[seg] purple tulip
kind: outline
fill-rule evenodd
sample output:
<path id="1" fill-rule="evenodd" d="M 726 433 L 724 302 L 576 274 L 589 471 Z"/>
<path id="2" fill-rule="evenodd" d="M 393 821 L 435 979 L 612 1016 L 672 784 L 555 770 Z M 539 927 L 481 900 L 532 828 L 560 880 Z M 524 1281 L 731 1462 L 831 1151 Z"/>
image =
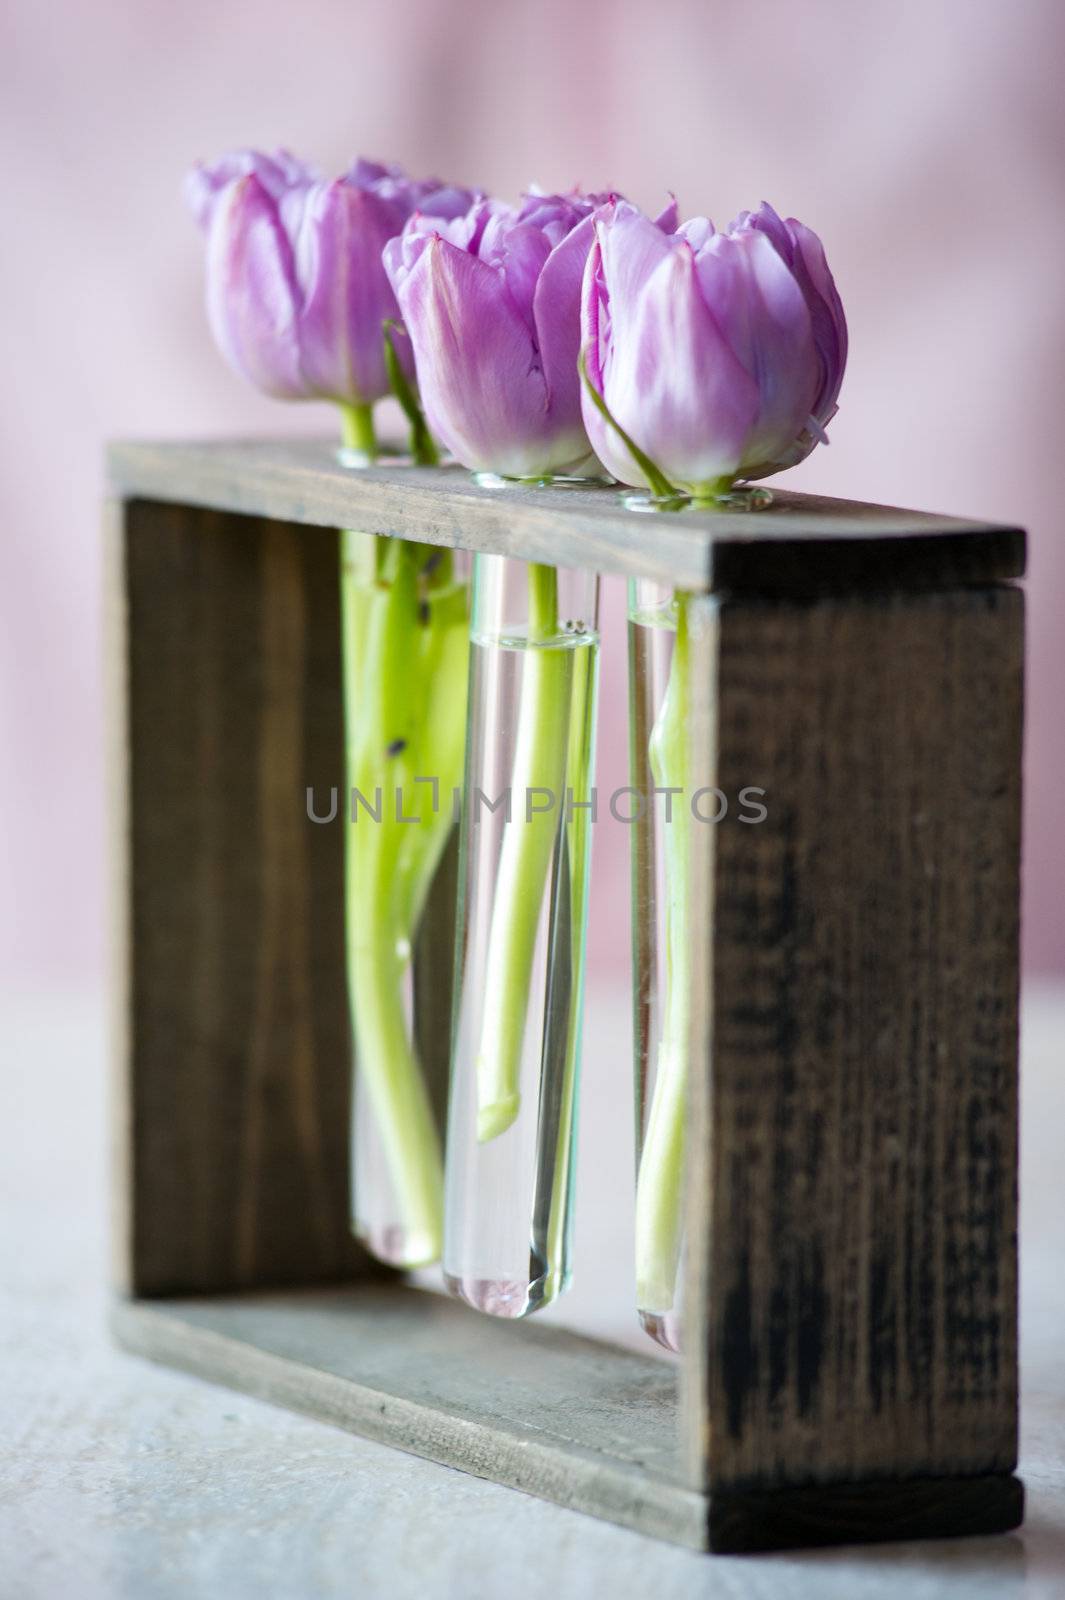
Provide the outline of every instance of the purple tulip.
<path id="1" fill-rule="evenodd" d="M 630 205 L 617 203 L 603 208 L 593 221 L 597 239 L 587 261 L 582 298 L 582 339 L 589 381 L 619 427 L 612 426 L 587 392 L 582 397 L 587 430 L 600 459 L 623 481 L 648 486 L 648 479 L 619 433 L 620 428 L 671 483 L 705 497 L 736 477 L 759 478 L 800 462 L 824 436 L 824 426 L 834 413 L 846 358 L 847 334 L 841 303 L 817 236 L 795 221 L 783 222 L 769 206 L 744 214 L 722 234 L 705 218 L 692 219 L 669 236 Z"/>
<path id="2" fill-rule="evenodd" d="M 435 181 L 413 183 L 399 168 L 358 161 L 348 174 L 329 183 L 284 151 L 273 156 L 242 150 L 193 171 L 187 181 L 187 196 L 195 217 L 207 234 L 207 299 L 210 324 L 217 343 L 232 367 L 267 393 L 285 398 L 323 397 L 348 406 L 367 406 L 389 392 L 381 325 L 399 312 L 381 260 L 385 244 L 399 233 L 415 207 L 444 219 L 466 212 L 473 198 L 470 191 L 448 188 Z M 414 365 L 404 340 L 396 349 L 409 374 Z"/>
<path id="3" fill-rule="evenodd" d="M 528 194 L 517 210 L 481 198 L 462 216 L 443 224 L 418 212 L 385 251 L 385 265 L 414 348 L 421 399 L 430 428 L 466 467 L 515 477 L 572 472 L 594 463 L 582 418 L 578 368 L 580 289 L 586 258 L 593 242 L 593 214 L 607 196 Z"/>

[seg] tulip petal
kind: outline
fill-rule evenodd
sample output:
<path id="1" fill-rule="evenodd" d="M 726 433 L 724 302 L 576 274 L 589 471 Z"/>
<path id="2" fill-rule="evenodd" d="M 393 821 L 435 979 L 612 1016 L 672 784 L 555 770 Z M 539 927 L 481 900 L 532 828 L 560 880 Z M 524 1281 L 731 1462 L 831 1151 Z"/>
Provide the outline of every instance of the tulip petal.
<path id="1" fill-rule="evenodd" d="M 501 267 L 492 266 L 432 234 L 397 289 L 400 310 L 414 346 L 421 399 L 431 429 L 467 468 L 518 476 L 545 470 L 546 388 L 536 351 L 525 322 L 514 308 Z"/>
<path id="2" fill-rule="evenodd" d="M 600 327 L 601 394 L 607 395 L 613 351 L 620 347 L 630 347 L 634 333 L 635 320 L 647 282 L 659 265 L 669 258 L 673 247 L 667 235 L 636 208 L 627 202 L 618 202 L 601 214 L 596 228 L 601 250 L 601 278 L 606 291 L 605 302 L 600 309 L 600 319 L 605 309 L 609 317 L 609 338 Z"/>
<path id="3" fill-rule="evenodd" d="M 669 201 L 665 208 L 654 218 L 654 223 L 663 233 L 673 234 L 678 230 L 679 222 L 679 207 L 675 196 L 671 192 Z"/>
<path id="4" fill-rule="evenodd" d="M 821 381 L 812 411 L 815 420 L 823 426 L 834 414 L 848 354 L 848 332 L 843 306 L 820 239 L 814 232 L 795 219 L 789 217 L 786 226 L 794 245 L 793 271 L 806 297 L 812 319 L 814 340 L 821 363 Z"/>
<path id="5" fill-rule="evenodd" d="M 253 172 L 232 182 L 214 202 L 207 243 L 207 306 L 210 325 L 220 350 L 236 370 L 267 393 L 286 398 L 303 397 L 307 392 L 300 368 L 297 323 L 299 297 L 291 245 L 280 221 L 276 205 L 258 177 Z"/>
<path id="6" fill-rule="evenodd" d="M 768 237 L 781 257 L 790 268 L 794 266 L 794 244 L 788 229 L 782 218 L 768 202 L 762 201 L 755 213 L 741 213 L 729 231 L 734 232 L 744 228 L 754 229 L 763 233 Z"/>
<path id="7" fill-rule="evenodd" d="M 493 254 L 498 248 L 501 231 L 513 221 L 514 214 L 509 206 L 481 194 L 460 214 L 442 218 L 430 211 L 414 210 L 405 227 L 405 234 L 423 234 L 441 237 L 458 248 L 478 256 L 484 248 L 487 254 Z"/>
<path id="8" fill-rule="evenodd" d="M 205 230 L 209 226 L 215 203 L 224 189 L 238 178 L 254 173 L 272 199 L 280 202 L 288 190 L 304 188 L 316 180 L 315 170 L 282 148 L 272 156 L 253 149 L 241 149 L 228 153 L 214 163 L 197 163 L 186 176 L 184 187 L 186 201 L 198 225 Z"/>
<path id="9" fill-rule="evenodd" d="M 484 242 L 479 253 L 481 260 L 501 267 L 512 305 L 527 327 L 531 339 L 536 340 L 536 326 L 533 310 L 533 303 L 540 274 L 551 252 L 550 244 L 542 231 L 535 226 L 518 224 L 507 229 L 490 255 L 486 251 Z M 576 299 L 572 318 L 576 326 Z"/>
<path id="10" fill-rule="evenodd" d="M 400 284 L 407 278 L 434 236 L 432 232 L 413 231 L 418 219 L 413 217 L 402 234 L 389 240 L 382 253 L 382 262 L 394 292 L 398 298 Z"/>
<path id="11" fill-rule="evenodd" d="M 586 262 L 595 238 L 593 218 L 589 215 L 566 235 L 550 253 L 539 277 L 533 300 L 536 334 L 547 390 L 549 411 L 558 429 L 571 433 L 578 442 L 584 435 L 578 362 L 581 343 L 581 293 Z"/>
<path id="12" fill-rule="evenodd" d="M 654 485 L 630 446 L 631 433 L 616 426 L 618 419 L 605 401 L 605 368 L 611 356 L 613 331 L 610 294 L 606 280 L 600 236 L 611 224 L 612 212 L 604 219 L 604 229 L 596 228 L 596 239 L 587 261 L 582 284 L 581 335 L 586 382 L 582 384 L 581 402 L 584 424 L 595 453 L 606 469 L 621 482 L 654 490 Z"/>
<path id="13" fill-rule="evenodd" d="M 675 482 L 691 487 L 704 486 L 736 472 L 758 408 L 757 388 L 706 307 L 700 290 L 693 251 L 680 244 L 654 273 L 642 303 L 629 373 L 616 364 L 612 385 L 627 396 L 640 393 L 636 414 L 644 410 L 649 422 L 635 433 L 641 446 Z"/>
<path id="14" fill-rule="evenodd" d="M 754 474 L 790 447 L 804 428 L 817 393 L 819 375 L 810 314 L 800 286 L 766 233 L 752 227 L 729 235 L 714 235 L 697 258 L 697 271 L 705 301 L 733 351 L 757 385 L 759 397 L 758 413 L 743 453 L 744 471 Z"/>
<path id="15" fill-rule="evenodd" d="M 598 217 L 597 232 L 602 252 L 604 281 L 608 284 L 613 317 L 624 316 L 628 307 L 637 302 L 649 277 L 672 252 L 673 247 L 668 236 L 653 222 L 631 204 L 619 201 Z"/>
<path id="16" fill-rule="evenodd" d="M 686 241 L 697 255 L 714 235 L 716 231 L 711 220 L 705 217 L 697 217 L 688 220 L 675 230 L 675 236 Z"/>
<path id="17" fill-rule="evenodd" d="M 580 340 L 586 381 L 581 388 L 581 408 L 585 428 L 596 455 L 611 474 L 623 482 L 648 487 L 646 479 L 623 439 L 607 420 L 605 402 L 599 406 L 587 392 L 588 384 L 600 398 L 604 389 L 603 366 L 609 349 L 610 331 L 609 299 L 603 273 L 602 249 L 597 230 L 586 262 L 582 282 Z"/>
<path id="18" fill-rule="evenodd" d="M 390 393 L 383 343 L 383 323 L 399 313 L 382 259 L 383 247 L 402 229 L 403 215 L 398 206 L 343 179 L 315 186 L 308 196 L 296 245 L 296 272 L 302 295 L 298 324 L 301 369 L 309 391 L 346 403 L 369 404 Z M 410 373 L 408 342 L 402 341 L 402 359 Z"/>
<path id="19" fill-rule="evenodd" d="M 545 194 L 535 188 L 523 195 L 517 214 L 517 222 L 530 224 L 542 232 L 551 248 L 556 247 L 596 206 L 598 197 L 581 195 L 577 191 L 567 195 Z"/>
<path id="20" fill-rule="evenodd" d="M 412 181 L 399 164 L 385 164 L 359 157 L 352 165 L 347 175 L 348 180 L 353 186 L 399 207 L 403 222 L 417 209 L 427 216 L 445 219 L 465 214 L 478 196 L 470 190 L 444 184 L 436 178 Z"/>
<path id="21" fill-rule="evenodd" d="M 385 182 L 400 184 L 407 181 L 403 169 L 397 164 L 386 164 L 359 155 L 351 166 L 348 176 L 355 187 L 366 190 L 372 190 L 375 186 Z"/>
<path id="22" fill-rule="evenodd" d="M 467 189 L 441 184 L 436 179 L 419 186 L 422 191 L 416 205 L 424 216 L 441 220 L 450 220 L 465 214 L 476 201 L 484 198 Z"/>
<path id="23" fill-rule="evenodd" d="M 602 277 L 610 316 L 609 357 L 603 365 L 603 396 L 616 420 L 672 482 L 697 489 L 736 472 L 746 439 L 758 413 L 757 385 L 732 350 L 702 298 L 691 247 L 663 239 L 657 265 L 647 272 L 651 252 L 642 232 L 625 223 L 623 238 L 634 245 L 633 258 L 627 259 L 617 237 L 606 247 L 614 226 L 599 226 L 603 247 Z M 640 482 L 643 476 L 623 454 L 610 445 L 606 464 L 626 482 Z M 624 295 L 617 294 L 610 267 L 624 284 Z M 592 441 L 599 447 L 598 431 Z"/>
<path id="24" fill-rule="evenodd" d="M 741 213 L 729 231 L 758 230 L 768 237 L 793 274 L 804 296 L 812 319 L 813 335 L 820 366 L 820 381 L 810 415 L 821 430 L 834 413 L 847 357 L 848 336 L 843 308 L 818 235 L 793 218 L 784 221 L 768 203 L 763 202 L 755 213 Z M 803 453 L 808 453 L 818 439 L 816 427 L 808 436 Z"/>

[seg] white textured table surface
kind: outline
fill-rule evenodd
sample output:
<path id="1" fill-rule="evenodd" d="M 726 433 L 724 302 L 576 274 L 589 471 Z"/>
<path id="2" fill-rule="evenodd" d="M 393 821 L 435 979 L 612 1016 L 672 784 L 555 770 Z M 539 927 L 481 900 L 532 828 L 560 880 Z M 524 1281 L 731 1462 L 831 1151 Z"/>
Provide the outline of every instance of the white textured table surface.
<path id="1" fill-rule="evenodd" d="M 700 1557 L 570 1513 L 121 1355 L 106 1340 L 106 1134 L 102 1005 L 94 998 L 63 993 L 0 996 L 0 1594 L 4 1600 L 94 1600 L 98 1596 L 316 1600 L 318 1596 L 481 1599 L 542 1590 L 554 1600 L 561 1596 L 856 1599 L 883 1597 L 1065 1597 L 1065 1260 L 1061 1204 L 1065 1191 L 1065 993 L 1028 996 L 1023 1047 L 1022 1304 L 1023 1412 L 1021 1466 L 1030 1498 L 1027 1524 L 1018 1536 L 752 1558 Z M 598 1042 L 587 1063 L 575 1290 L 548 1317 L 641 1346 L 628 1316 L 631 1160 L 626 999 L 598 994 L 590 1002 L 587 1035 Z"/>

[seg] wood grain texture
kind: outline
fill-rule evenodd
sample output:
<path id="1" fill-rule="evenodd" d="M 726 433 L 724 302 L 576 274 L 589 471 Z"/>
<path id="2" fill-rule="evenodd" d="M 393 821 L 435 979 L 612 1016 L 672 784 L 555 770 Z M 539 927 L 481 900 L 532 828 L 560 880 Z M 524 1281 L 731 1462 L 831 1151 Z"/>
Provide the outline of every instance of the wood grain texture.
<path id="1" fill-rule="evenodd" d="M 128 505 L 117 608 L 126 614 L 124 670 L 117 674 L 127 713 L 128 831 L 116 865 L 129 887 L 122 1066 L 125 1217 L 119 1220 L 120 1280 L 135 1293 L 182 1292 L 345 1277 L 365 1266 L 348 1233 L 348 1119 L 350 1050 L 344 967 L 341 825 L 315 826 L 306 817 L 305 789 L 342 783 L 342 723 L 336 537 L 332 532 L 136 501 Z"/>
<path id="2" fill-rule="evenodd" d="M 707 1218 L 690 1255 L 693 1350 L 688 1411 L 692 1470 L 716 1493 L 893 1477 L 1009 1474 L 1017 1460 L 1016 1215 L 1018 932 L 1023 598 L 1009 586 L 913 595 L 704 602 L 718 716 L 715 757 L 704 758 L 726 794 L 754 784 L 766 789 L 764 824 L 724 823 L 714 831 L 713 940 L 704 1013 L 713 1036 L 708 1072 L 696 1097 L 689 1219 Z"/>
<path id="3" fill-rule="evenodd" d="M 395 1284 L 365 1284 L 354 1290 L 118 1304 L 113 1313 L 114 1331 L 125 1348 L 433 1460 L 673 1542 L 704 1548 L 707 1537 L 706 1501 L 681 1484 L 676 1417 L 676 1374 L 669 1365 L 546 1325 L 502 1323 L 434 1294 Z"/>
<path id="4" fill-rule="evenodd" d="M 345 527 L 534 560 L 654 578 L 693 591 L 843 590 L 856 587 L 942 586 L 1013 578 L 1024 571 L 1025 540 L 1018 528 L 776 490 L 773 508 L 758 514 L 722 511 L 642 516 L 624 509 L 618 490 L 600 486 L 482 489 L 460 468 L 379 467 L 358 472 L 339 466 L 332 443 L 261 441 L 201 443 L 115 443 L 109 449 L 109 469 L 115 493 L 321 526 Z"/>

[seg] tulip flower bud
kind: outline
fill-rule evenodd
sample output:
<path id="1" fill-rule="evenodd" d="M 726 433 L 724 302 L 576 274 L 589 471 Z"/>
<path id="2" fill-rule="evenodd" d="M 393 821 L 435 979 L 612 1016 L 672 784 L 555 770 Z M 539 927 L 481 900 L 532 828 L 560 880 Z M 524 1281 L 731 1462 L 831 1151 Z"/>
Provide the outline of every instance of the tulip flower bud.
<path id="1" fill-rule="evenodd" d="M 594 464 L 582 419 L 578 369 L 580 289 L 585 261 L 593 241 L 592 215 L 604 197 L 529 193 L 517 210 L 482 198 L 465 215 L 443 223 L 417 212 L 385 250 L 385 265 L 414 348 L 421 399 L 431 429 L 467 468 L 516 477 L 573 472 Z"/>
<path id="2" fill-rule="evenodd" d="M 399 232 L 415 207 L 444 219 L 467 212 L 473 198 L 469 191 L 448 188 L 435 181 L 412 183 L 399 168 L 358 161 L 347 175 L 326 183 L 310 168 L 283 151 L 273 156 L 240 150 L 211 166 L 197 166 L 186 181 L 186 193 L 193 213 L 207 234 L 207 297 L 209 320 L 216 342 L 231 366 L 265 392 L 284 398 L 322 397 L 347 406 L 367 406 L 390 392 L 382 329 L 399 312 L 381 261 L 384 245 Z M 406 341 L 399 341 L 399 359 L 413 367 Z"/>
<path id="3" fill-rule="evenodd" d="M 784 222 L 767 206 L 743 215 L 723 234 L 705 217 L 691 220 L 669 235 L 630 205 L 614 202 L 594 218 L 595 242 L 587 261 L 582 294 L 582 346 L 590 392 L 582 395 L 585 422 L 593 445 L 608 468 L 623 481 L 650 487 L 650 479 L 623 435 L 672 483 L 703 499 L 738 477 L 758 478 L 796 464 L 824 437 L 824 426 L 834 413 L 846 358 L 847 336 L 842 306 L 817 236 L 795 221 Z"/>

